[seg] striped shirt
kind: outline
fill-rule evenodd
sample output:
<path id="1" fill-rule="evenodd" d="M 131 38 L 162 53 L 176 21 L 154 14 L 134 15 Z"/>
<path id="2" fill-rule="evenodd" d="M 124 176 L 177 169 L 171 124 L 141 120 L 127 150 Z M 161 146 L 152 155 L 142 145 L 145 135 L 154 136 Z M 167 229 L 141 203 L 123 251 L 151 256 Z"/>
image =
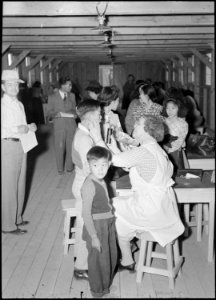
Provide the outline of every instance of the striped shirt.
<path id="1" fill-rule="evenodd" d="M 150 182 L 156 173 L 157 165 L 154 155 L 147 150 L 146 148 L 142 147 L 135 147 L 130 150 L 119 154 L 113 155 L 112 161 L 114 166 L 123 167 L 127 168 L 136 167 L 137 171 L 142 178 L 147 182 Z"/>

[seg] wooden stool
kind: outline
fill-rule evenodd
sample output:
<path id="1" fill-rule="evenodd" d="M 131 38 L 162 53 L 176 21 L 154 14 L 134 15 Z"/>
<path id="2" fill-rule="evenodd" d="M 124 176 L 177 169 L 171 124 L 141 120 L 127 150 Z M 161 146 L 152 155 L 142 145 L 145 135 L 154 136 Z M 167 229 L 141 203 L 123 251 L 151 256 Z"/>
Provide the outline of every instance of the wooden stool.
<path id="1" fill-rule="evenodd" d="M 137 272 L 136 283 L 140 283 L 142 279 L 142 274 L 146 272 L 147 273 L 160 275 L 169 277 L 169 288 L 174 290 L 174 280 L 183 262 L 183 257 L 179 255 L 179 250 L 178 239 L 170 243 L 165 246 L 166 250 L 166 254 L 152 251 L 153 243 L 155 240 L 149 232 L 143 232 L 136 235 L 141 241 L 140 251 L 138 261 L 137 268 Z M 159 258 L 167 260 L 167 269 L 163 269 L 154 267 L 151 267 L 151 258 Z M 174 256 L 172 255 L 174 251 Z"/>
<path id="2" fill-rule="evenodd" d="M 197 241 L 201 241 L 202 233 L 202 227 L 205 226 L 206 232 L 207 235 L 208 233 L 208 213 L 209 215 L 208 208 L 208 203 L 195 203 L 194 205 L 195 211 L 191 210 L 191 207 L 189 203 L 185 203 L 184 206 L 184 216 L 186 224 L 185 223 L 186 228 L 185 229 L 184 236 L 188 237 L 188 228 L 193 226 L 197 227 Z M 194 217 L 194 220 L 191 220 L 191 217 Z"/>
<path id="3" fill-rule="evenodd" d="M 69 245 L 74 245 L 76 242 L 76 233 L 78 229 L 74 226 L 76 226 L 76 223 L 77 211 L 74 206 L 75 204 L 75 199 L 65 199 L 61 201 L 62 209 L 65 213 L 64 228 L 64 243 L 63 241 L 64 247 L 64 254 L 67 254 L 69 249 Z M 76 256 L 76 253 L 74 253 L 74 256 Z M 73 218 L 74 220 L 71 219 Z"/>

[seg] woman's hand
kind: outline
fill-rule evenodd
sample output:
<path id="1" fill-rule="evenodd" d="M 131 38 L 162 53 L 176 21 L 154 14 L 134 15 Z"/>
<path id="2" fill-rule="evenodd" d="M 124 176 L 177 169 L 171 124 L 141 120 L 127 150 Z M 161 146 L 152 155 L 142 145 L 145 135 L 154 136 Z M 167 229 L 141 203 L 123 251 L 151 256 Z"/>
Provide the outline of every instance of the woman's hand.
<path id="1" fill-rule="evenodd" d="M 33 131 L 34 133 L 37 129 L 37 125 L 34 123 L 32 123 L 28 125 L 29 130 Z"/>
<path id="2" fill-rule="evenodd" d="M 118 147 L 115 139 L 113 135 L 111 135 L 111 143 L 107 144 L 107 146 L 113 154 L 117 154 L 121 153 L 120 149 Z"/>

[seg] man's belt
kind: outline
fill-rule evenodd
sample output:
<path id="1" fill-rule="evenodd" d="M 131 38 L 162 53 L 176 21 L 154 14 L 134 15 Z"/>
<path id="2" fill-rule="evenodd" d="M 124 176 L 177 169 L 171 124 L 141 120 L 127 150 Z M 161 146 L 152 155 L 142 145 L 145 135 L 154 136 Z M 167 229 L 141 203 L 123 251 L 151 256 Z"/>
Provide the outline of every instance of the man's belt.
<path id="1" fill-rule="evenodd" d="M 17 138 L 3 138 L 3 140 L 7 140 L 11 141 L 18 142 L 21 140 Z"/>

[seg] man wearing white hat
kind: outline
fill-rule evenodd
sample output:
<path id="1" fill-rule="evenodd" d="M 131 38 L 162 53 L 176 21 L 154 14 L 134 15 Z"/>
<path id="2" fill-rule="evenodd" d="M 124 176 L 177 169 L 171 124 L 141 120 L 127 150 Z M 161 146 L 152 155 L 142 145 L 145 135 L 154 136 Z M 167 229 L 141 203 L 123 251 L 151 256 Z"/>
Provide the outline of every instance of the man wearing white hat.
<path id="1" fill-rule="evenodd" d="M 27 156 L 24 152 L 20 140 L 20 136 L 27 133 L 30 130 L 34 132 L 37 130 L 37 126 L 33 123 L 27 125 L 26 117 L 23 105 L 17 98 L 17 95 L 19 91 L 19 83 L 24 82 L 19 77 L 17 70 L 3 70 L 1 79 L 2 83 L 2 91 L 5 93 L 1 99 L 1 135 L 2 165 L 2 232 L 21 235 L 28 231 L 18 228 L 21 226 L 28 224 L 28 221 L 23 221 L 22 217 L 25 192 L 26 170 L 26 162 Z"/>

